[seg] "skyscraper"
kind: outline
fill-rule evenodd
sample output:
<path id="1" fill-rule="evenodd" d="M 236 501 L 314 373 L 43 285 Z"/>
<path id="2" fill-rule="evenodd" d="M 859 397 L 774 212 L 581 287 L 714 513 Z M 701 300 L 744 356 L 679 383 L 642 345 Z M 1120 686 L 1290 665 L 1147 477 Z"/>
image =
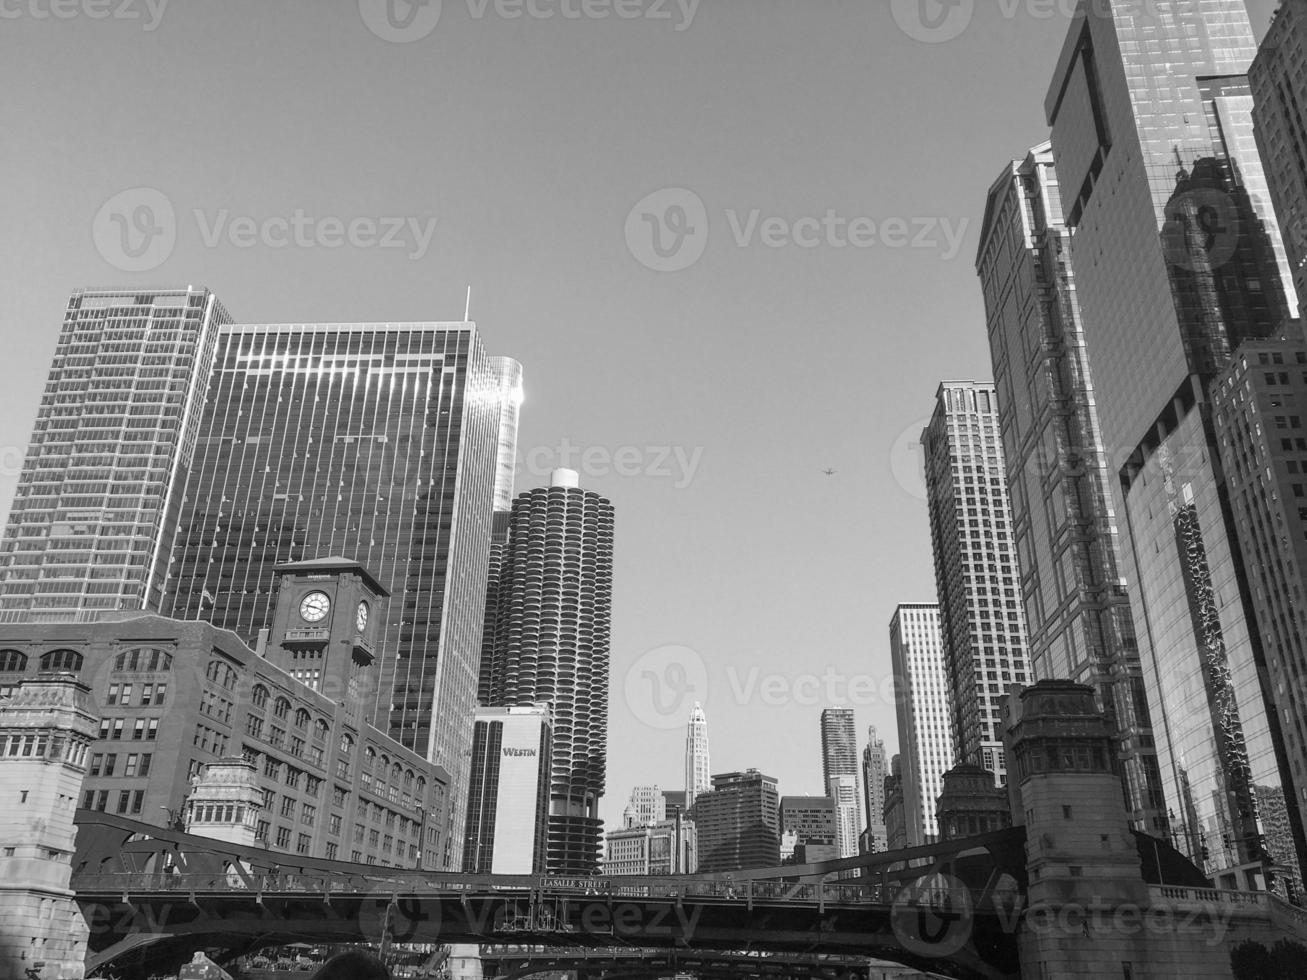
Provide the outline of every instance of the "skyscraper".
<path id="1" fill-rule="evenodd" d="M 735 772 L 712 776 L 712 790 L 696 797 L 693 813 L 698 841 L 698 873 L 718 873 L 748 868 L 771 867 L 779 864 L 780 829 L 779 824 L 779 799 L 776 779 L 751 769 L 745 772 Z"/>
<path id="2" fill-rule="evenodd" d="M 1307 307 L 1307 0 L 1282 0 L 1248 73 L 1253 100 L 1254 133 L 1284 242 L 1300 308 Z"/>
<path id="3" fill-rule="evenodd" d="M 221 303 L 204 287 L 165 290 L 75 290 L 70 297 L 0 551 L 0 622 L 52 622 L 94 618 L 99 611 L 156 608 L 169 563 L 167 542 L 178 517 L 203 411 L 203 393 L 220 327 L 231 320 Z"/>
<path id="4" fill-rule="evenodd" d="M 862 753 L 862 778 L 867 834 L 867 851 L 880 852 L 887 848 L 887 839 L 884 819 L 885 779 L 888 774 L 888 758 L 883 740 L 878 739 L 875 726 L 868 726 L 868 742 Z"/>
<path id="5" fill-rule="evenodd" d="M 840 856 L 836 840 L 836 814 L 835 801 L 828 795 L 818 796 L 785 796 L 780 798 L 779 822 L 783 834 L 793 835 L 794 843 L 793 859 L 795 863 L 802 864 L 835 859 Z"/>
<path id="6" fill-rule="evenodd" d="M 666 819 L 666 802 L 659 786 L 633 786 L 630 799 L 623 813 L 623 827 L 646 826 L 662 822 Z"/>
<path id="7" fill-rule="evenodd" d="M 603 830 L 597 807 L 605 787 L 614 515 L 613 504 L 596 493 L 580 489 L 576 472 L 557 470 L 550 486 L 519 494 L 513 504 L 498 581 L 495 641 L 490 668 L 483 666 L 482 677 L 491 679 L 480 695 L 487 706 L 508 706 L 550 702 L 554 719 L 547 863 L 549 873 L 586 874 L 598 867 Z"/>
<path id="8" fill-rule="evenodd" d="M 462 870 L 469 873 L 526 875 L 545 871 L 549 790 L 551 729 L 548 705 L 531 707 L 481 708 L 476 710 Z"/>
<path id="9" fill-rule="evenodd" d="M 999 724 L 999 702 L 1010 684 L 1029 681 L 1024 612 L 1019 597 L 1019 575 L 994 385 L 974 382 L 944 382 L 939 388 L 935 413 L 923 436 L 930 524 L 956 760 L 989 769 L 1001 785 L 1006 775 Z"/>
<path id="10" fill-rule="evenodd" d="M 1267 203 L 1266 180 L 1253 144 L 1248 69 L 1256 48 L 1242 0 L 1158 0 L 1143 6 L 1117 1 L 1087 5 L 1072 24 L 1049 91 L 1046 107 L 1104 445 L 1116 471 L 1109 483 L 1123 542 L 1123 556 L 1173 842 L 1211 875 L 1238 868 L 1252 881 L 1271 863 L 1258 828 L 1282 798 L 1283 739 L 1263 688 L 1265 656 L 1252 611 L 1213 438 L 1208 388 L 1238 344 L 1286 330 L 1288 263 Z"/>
<path id="11" fill-rule="evenodd" d="M 269 619 L 274 565 L 306 557 L 336 553 L 365 563 L 392 595 L 379 642 L 382 651 L 375 717 L 393 738 L 445 767 L 451 774 L 447 867 L 461 862 L 468 773 L 501 425 L 501 381 L 472 323 L 229 325 L 220 327 L 182 507 L 159 611 L 178 618 L 200 618 L 249 638 Z"/>
<path id="12" fill-rule="evenodd" d="M 821 713 L 821 735 L 823 758 L 823 784 L 827 793 L 835 802 L 836 845 L 842 858 L 858 854 L 858 840 L 862 827 L 861 811 L 862 807 L 858 785 L 858 759 L 856 725 L 853 708 L 826 708 Z"/>
<path id="13" fill-rule="evenodd" d="M 910 603 L 898 605 L 889 626 L 899 743 L 899 780 L 905 847 L 934 842 L 938 838 L 937 799 L 942 787 L 942 774 L 954 764 L 955 753 L 950 724 L 948 678 L 938 605 L 934 603 Z M 887 831 L 892 845 L 896 838 L 887 816 Z"/>
<path id="14" fill-rule="evenodd" d="M 1118 730 L 1118 753 L 1134 827 L 1148 833 L 1166 833 L 1165 807 L 1132 614 L 1120 562 L 1116 517 L 1112 503 L 1108 455 L 1102 443 L 1093 383 L 1050 146 L 1045 142 L 1005 168 L 989 191 L 977 263 L 984 296 L 1012 511 L 1013 536 L 1020 561 L 1020 591 L 1027 620 L 1030 660 L 1034 678 L 1067 679 L 1093 686 Z"/>
<path id="15" fill-rule="evenodd" d="M 706 717 L 701 704 L 696 701 L 687 728 L 685 754 L 685 796 L 684 805 L 687 812 L 693 806 L 695 798 L 701 793 L 709 791 L 711 787 L 709 748 Z"/>

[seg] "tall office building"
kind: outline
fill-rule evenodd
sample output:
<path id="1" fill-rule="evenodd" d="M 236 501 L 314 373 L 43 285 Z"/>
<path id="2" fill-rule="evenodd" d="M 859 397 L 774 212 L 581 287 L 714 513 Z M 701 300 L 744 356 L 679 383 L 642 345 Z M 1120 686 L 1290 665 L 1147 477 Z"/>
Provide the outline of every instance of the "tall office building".
<path id="1" fill-rule="evenodd" d="M 780 831 L 777 780 L 754 769 L 712 776 L 712 790 L 696 797 L 693 811 L 698 843 L 698 873 L 718 873 L 751 868 L 773 867 L 779 864 Z"/>
<path id="2" fill-rule="evenodd" d="M 782 835 L 793 840 L 792 860 L 796 865 L 836 859 L 840 856 L 836 838 L 836 812 L 835 801 L 829 796 L 784 796 L 780 798 L 779 821 Z"/>
<path id="3" fill-rule="evenodd" d="M 936 410 L 923 436 L 931 532 L 956 760 L 988 769 L 1000 785 L 1007 776 L 999 724 L 999 702 L 1011 684 L 1029 681 L 1024 610 L 1020 601 L 1018 568 L 994 385 L 974 382 L 945 382 L 939 387 Z"/>
<path id="4" fill-rule="evenodd" d="M 545 871 L 550 767 L 551 728 L 548 704 L 530 707 L 488 708 L 480 707 L 476 710 L 462 870 L 469 873 L 524 875 Z"/>
<path id="5" fill-rule="evenodd" d="M 168 566 L 167 542 L 178 516 L 203 410 L 203 392 L 220 327 L 231 318 L 208 289 L 190 287 L 170 290 L 74 290 L 69 300 L 0 552 L 0 622 L 52 622 L 94 619 L 100 611 L 155 608 Z"/>
<path id="6" fill-rule="evenodd" d="M 942 787 L 942 774 L 954 764 L 955 752 L 950 721 L 948 678 L 938 604 L 932 603 L 908 603 L 897 606 L 889 627 L 900 754 L 894 758 L 900 762 L 898 774 L 905 847 L 931 843 L 938 839 L 937 799 Z M 897 839 L 890 818 L 885 817 L 891 848 Z"/>
<path id="7" fill-rule="evenodd" d="M 884 820 L 885 779 L 888 774 L 888 758 L 883 740 L 878 739 L 875 726 L 868 726 L 868 743 L 862 752 L 862 777 L 864 809 L 866 816 L 866 851 L 871 852 L 883 852 L 887 846 L 887 838 Z"/>
<path id="8" fill-rule="evenodd" d="M 699 794 L 709 791 L 711 787 L 709 747 L 706 716 L 700 703 L 695 702 L 686 733 L 685 758 L 685 793 L 684 806 L 687 811 L 693 806 L 695 799 Z"/>
<path id="9" fill-rule="evenodd" d="M 839 776 L 858 776 L 858 753 L 854 710 L 850 708 L 827 708 L 822 711 L 820 720 L 823 761 L 823 782 L 828 788 L 831 778 Z"/>
<path id="10" fill-rule="evenodd" d="M 1109 718 L 1117 725 L 1119 760 L 1134 828 L 1151 833 L 1166 833 L 1165 807 L 1132 613 L 1119 557 L 1119 541 L 1110 488 L 1109 461 L 1101 437 L 1094 391 L 1050 145 L 1046 142 L 1006 167 L 989 191 L 977 263 L 984 296 L 1010 497 L 1032 672 L 1036 679 L 1069 679 L 1094 687 Z"/>
<path id="11" fill-rule="evenodd" d="M 492 680 L 481 696 L 485 705 L 508 706 L 550 702 L 554 716 L 547 863 L 549 873 L 587 874 L 599 866 L 603 833 L 597 805 L 605 787 L 614 517 L 613 504 L 596 493 L 580 489 L 576 472 L 557 470 L 549 487 L 520 493 L 514 501 L 499 576 L 493 664 L 481 673 Z"/>
<path id="12" fill-rule="evenodd" d="M 1307 431 L 1307 347 L 1300 341 L 1247 341 L 1212 388 L 1215 429 L 1244 567 L 1248 569 L 1255 620 L 1264 646 L 1274 707 L 1279 711 L 1288 761 L 1282 786 L 1252 785 L 1253 793 L 1262 803 L 1258 832 L 1264 839 L 1274 872 L 1292 882 L 1298 894 L 1302 894 L 1302 869 L 1307 853 L 1303 820 L 1307 797 L 1307 694 L 1300 680 L 1300 666 L 1307 655 L 1307 626 L 1299 610 L 1307 593 Z M 1227 850 L 1223 863 L 1231 866 L 1236 856 L 1228 836 L 1208 841 L 1208 848 Z M 1226 875 L 1225 885 L 1238 888 L 1243 883 Z"/>
<path id="13" fill-rule="evenodd" d="M 627 828 L 641 826 L 646 826 L 662 822 L 667 818 L 665 797 L 658 786 L 634 786 L 630 798 L 623 814 L 623 826 Z"/>
<path id="14" fill-rule="evenodd" d="M 1284 798 L 1281 724 L 1262 687 L 1265 661 L 1213 440 L 1208 387 L 1238 344 L 1287 329 L 1289 269 L 1267 201 L 1266 179 L 1252 139 L 1251 98 L 1246 72 L 1256 51 L 1243 0 L 1156 0 L 1146 6 L 1114 0 L 1085 6 L 1070 28 L 1046 101 L 1064 218 L 1069 237 L 1085 340 L 1090 355 L 1103 444 L 1113 460 L 1112 503 L 1123 538 L 1122 556 L 1139 643 L 1171 834 L 1176 845 L 1213 876 L 1233 869 L 1256 879 L 1273 863 L 1259 829 Z"/>
<path id="15" fill-rule="evenodd" d="M 1254 133 L 1284 242 L 1300 308 L 1307 308 L 1307 0 L 1282 0 L 1250 69 L 1249 79 L 1253 100 Z"/>
<path id="16" fill-rule="evenodd" d="M 273 568 L 279 562 L 323 554 L 341 554 L 365 563 L 393 596 L 384 619 L 375 717 L 377 724 L 406 746 L 449 769 L 452 781 L 447 867 L 457 867 L 463 852 L 461 826 L 467 806 L 468 750 L 471 746 L 502 409 L 501 380 L 471 323 L 227 325 L 220 327 L 186 490 L 159 611 L 180 618 L 200 618 L 249 638 L 269 617 Z"/>

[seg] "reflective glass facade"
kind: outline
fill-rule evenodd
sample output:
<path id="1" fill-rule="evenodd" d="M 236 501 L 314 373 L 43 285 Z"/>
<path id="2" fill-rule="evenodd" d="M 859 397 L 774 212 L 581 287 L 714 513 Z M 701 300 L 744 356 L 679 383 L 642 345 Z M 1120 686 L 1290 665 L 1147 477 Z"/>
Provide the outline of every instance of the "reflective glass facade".
<path id="1" fill-rule="evenodd" d="M 1004 444 L 1033 674 L 1036 679 L 1069 679 L 1092 686 L 1117 729 L 1118 753 L 1133 827 L 1149 833 L 1165 833 L 1165 808 L 1133 618 L 1122 572 L 1108 461 L 1102 443 L 1095 392 L 1050 147 L 1047 142 L 1008 166 L 990 190 L 977 265 L 984 293 L 1001 428 Z"/>
<path id="2" fill-rule="evenodd" d="M 1002 784 L 1006 774 L 999 715 L 1000 701 L 1011 684 L 1029 682 L 1025 618 L 1019 591 L 1019 574 L 994 385 L 974 382 L 944 382 L 939 388 L 934 416 L 922 436 L 934 563 L 956 760 L 985 768 Z"/>
<path id="3" fill-rule="evenodd" d="M 1238 342 L 1280 330 L 1289 305 L 1282 276 L 1287 263 L 1265 194 L 1265 177 L 1250 142 L 1247 70 L 1256 48 L 1243 0 L 1110 0 L 1086 5 L 1070 31 L 1046 103 L 1087 348 L 1122 539 L 1123 574 L 1130 594 L 1173 841 L 1211 874 L 1258 875 L 1269 861 L 1258 843 L 1259 791 L 1268 802 L 1281 792 L 1275 733 L 1267 716 L 1258 677 L 1262 656 L 1214 445 L 1206 388 Z"/>
<path id="4" fill-rule="evenodd" d="M 379 728 L 451 772 L 446 867 L 460 862 L 471 741 L 501 424 L 501 382 L 472 323 L 227 325 L 219 333 L 213 371 L 203 392 L 203 416 L 160 611 L 179 618 L 200 618 L 250 639 L 270 620 L 276 564 L 337 554 L 362 563 L 391 594 L 378 642 L 381 671 L 374 714 Z"/>
<path id="5" fill-rule="evenodd" d="M 203 404 L 196 390 L 212 359 L 218 327 L 231 319 L 216 298 L 203 287 L 152 291 L 77 289 L 70 297 L 0 552 L 0 622 L 50 622 L 93 619 L 102 611 L 155 608 L 167 559 L 162 546 L 176 522 Z"/>

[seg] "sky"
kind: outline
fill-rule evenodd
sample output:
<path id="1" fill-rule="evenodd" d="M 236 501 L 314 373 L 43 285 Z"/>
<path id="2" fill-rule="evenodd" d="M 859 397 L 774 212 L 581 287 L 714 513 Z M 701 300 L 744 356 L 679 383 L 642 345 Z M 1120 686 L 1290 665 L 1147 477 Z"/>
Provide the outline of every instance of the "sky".
<path id="1" fill-rule="evenodd" d="M 0 197 L 0 514 L 7 511 L 71 288 L 208 285 L 239 322 L 462 320 L 467 296 L 488 350 L 524 364 L 518 490 L 546 484 L 552 467 L 568 466 L 615 504 L 617 517 L 607 793 L 600 814 L 614 826 L 635 783 L 683 789 L 684 726 L 697 699 L 709 717 L 712 772 L 757 768 L 779 779 L 782 794 L 821 794 L 819 715 L 824 706 L 855 707 L 862 741 L 870 724 L 897 751 L 887 624 L 897 603 L 935 599 L 919 440 L 940 380 L 992 378 L 974 258 L 987 190 L 1008 162 L 1047 137 L 1042 102 L 1074 5 L 1064 0 L 622 0 L 181 0 L 0 0 L 0 138 L 7 151 Z M 1254 27 L 1263 34 L 1275 0 L 1249 0 Z"/>

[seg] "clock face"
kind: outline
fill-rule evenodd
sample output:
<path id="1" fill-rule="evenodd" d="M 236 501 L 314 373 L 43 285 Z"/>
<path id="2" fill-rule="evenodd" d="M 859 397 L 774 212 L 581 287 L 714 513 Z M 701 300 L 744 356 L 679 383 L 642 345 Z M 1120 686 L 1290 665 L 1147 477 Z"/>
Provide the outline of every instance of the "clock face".
<path id="1" fill-rule="evenodd" d="M 360 601 L 357 608 L 356 615 L 356 622 L 357 632 L 361 634 L 365 632 L 369 616 L 369 605 L 364 601 Z"/>
<path id="2" fill-rule="evenodd" d="M 325 618 L 330 608 L 330 598 L 323 592 L 314 592 L 305 596 L 300 605 L 300 615 L 305 622 L 316 623 Z"/>

